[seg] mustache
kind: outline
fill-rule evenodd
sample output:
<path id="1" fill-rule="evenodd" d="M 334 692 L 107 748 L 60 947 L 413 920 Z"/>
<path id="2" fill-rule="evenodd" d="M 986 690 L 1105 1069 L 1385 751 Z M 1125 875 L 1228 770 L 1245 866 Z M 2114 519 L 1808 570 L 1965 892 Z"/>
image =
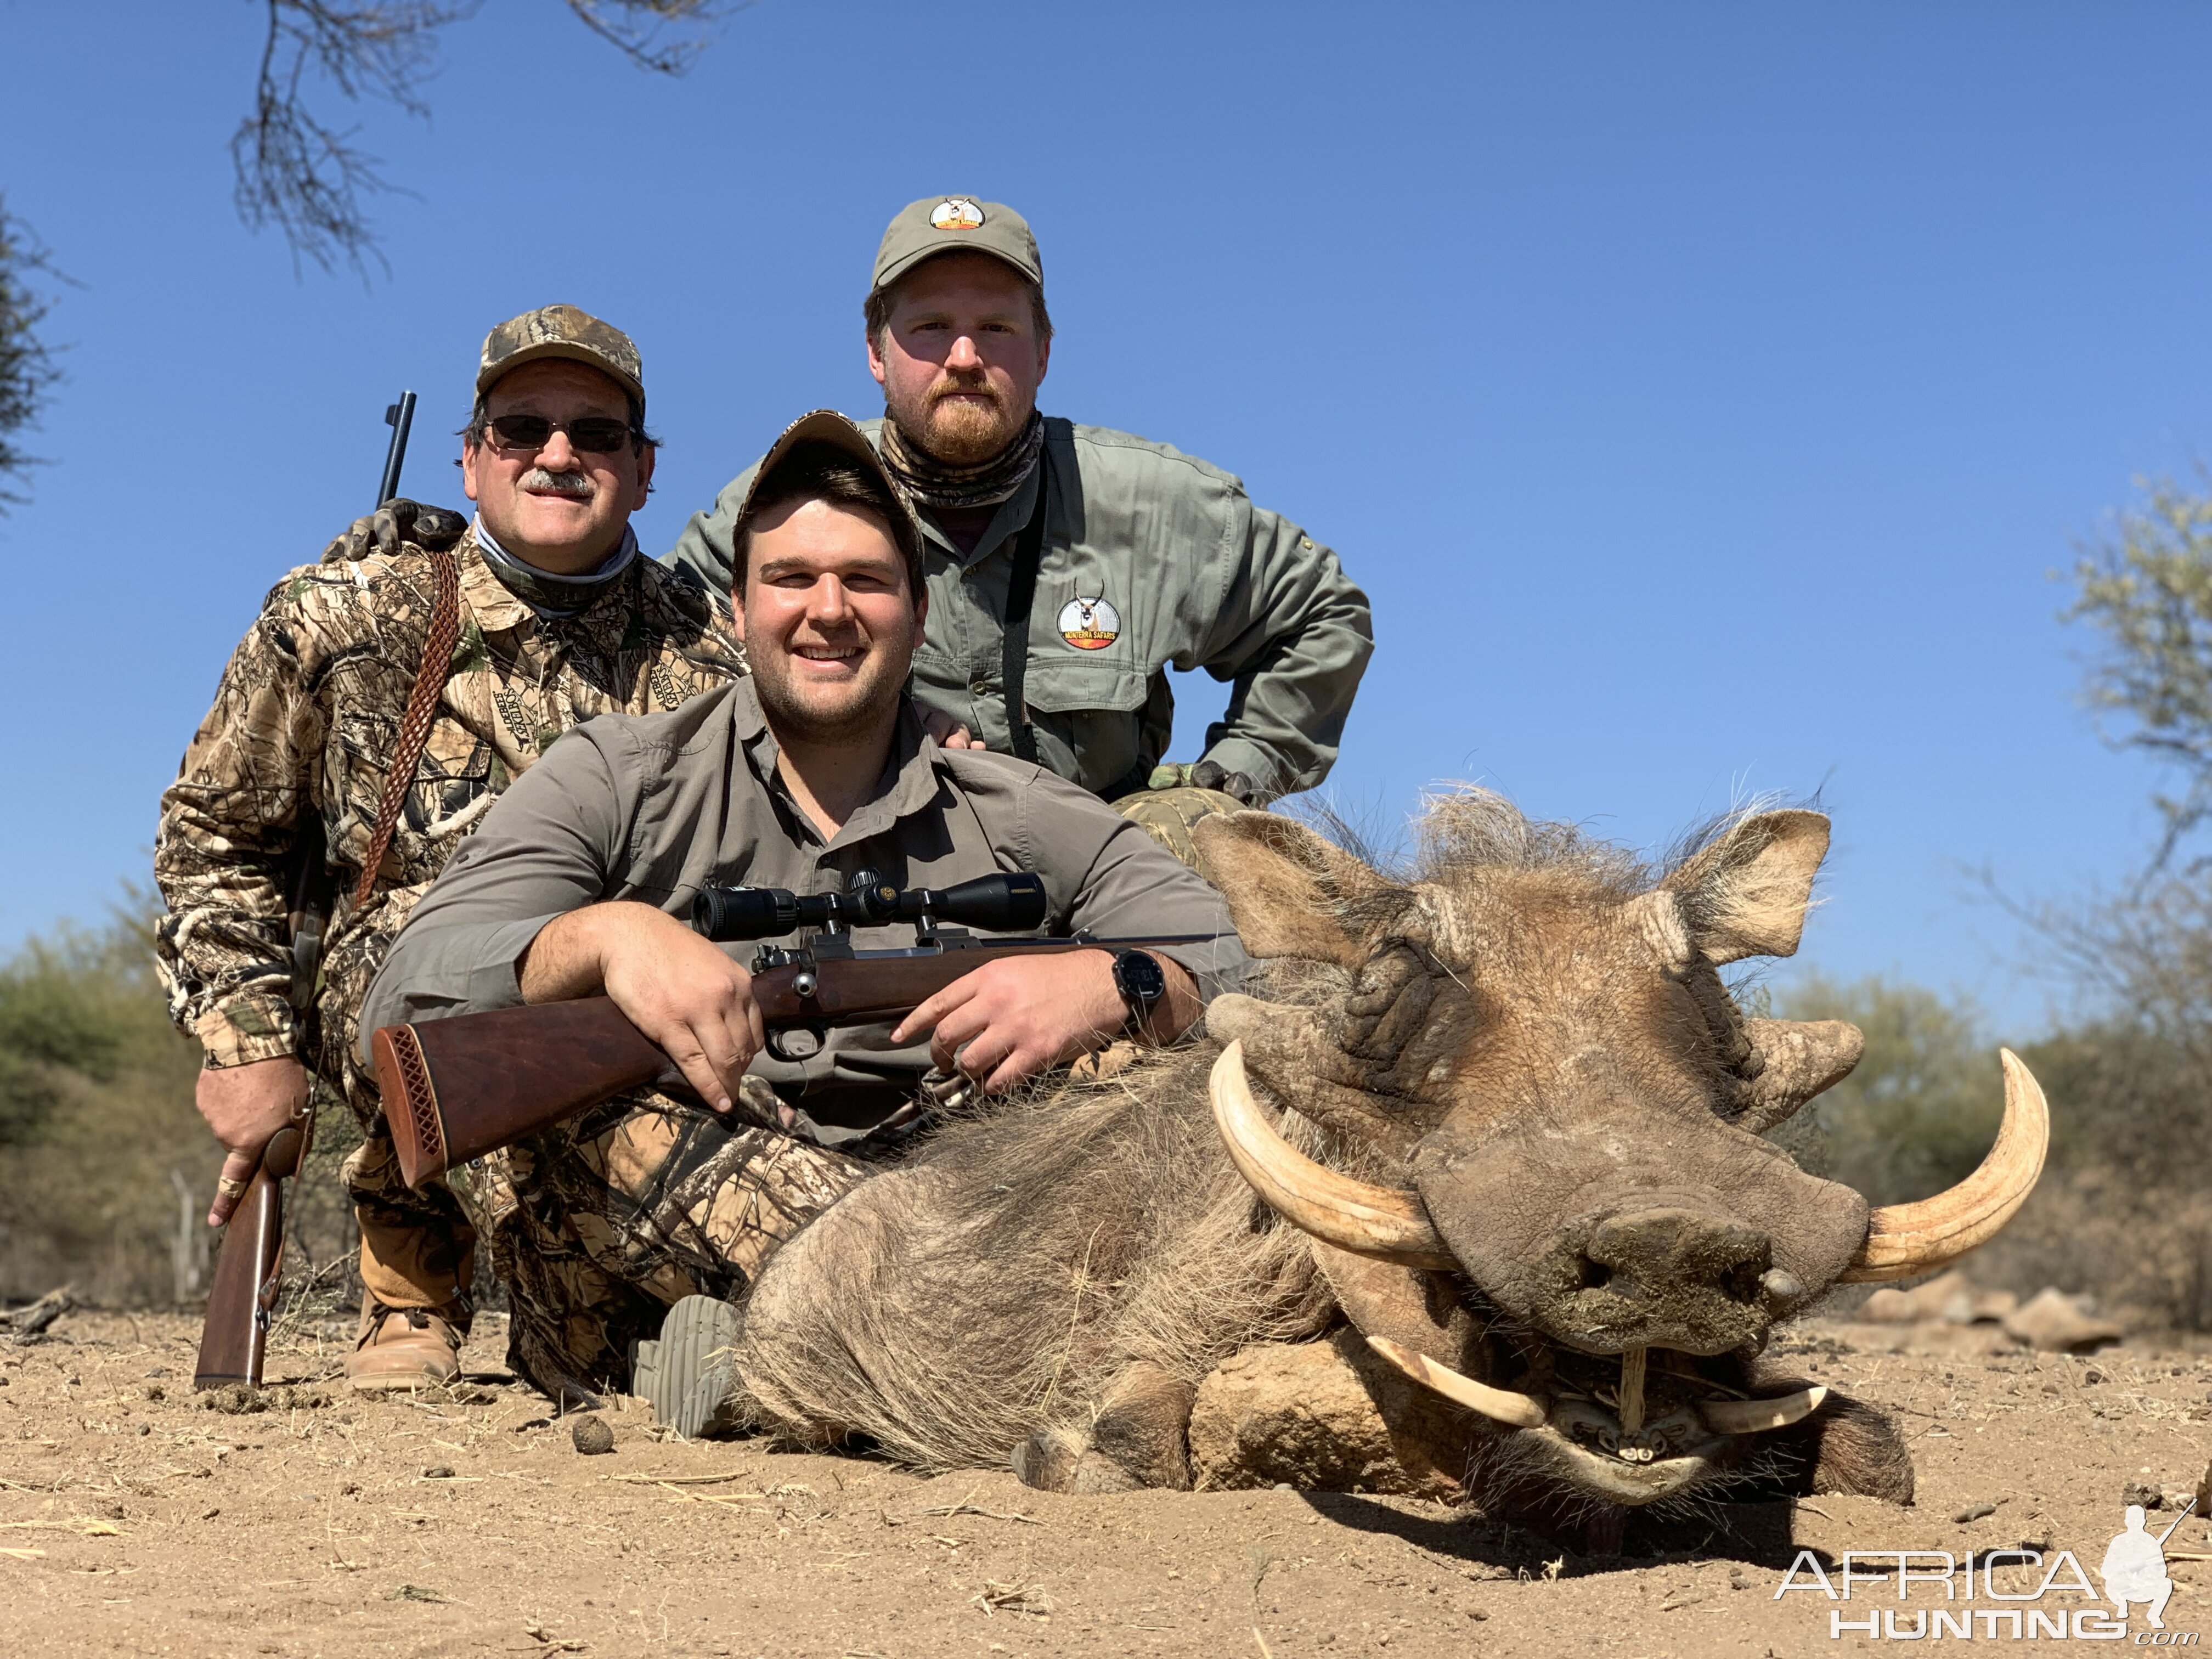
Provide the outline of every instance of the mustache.
<path id="1" fill-rule="evenodd" d="M 534 467 L 518 481 L 517 488 L 524 491 L 552 494 L 580 500 L 591 500 L 598 492 L 598 485 L 589 474 L 580 471 L 556 472 L 542 467 Z"/>
<path id="2" fill-rule="evenodd" d="M 1003 404 L 1003 398 L 980 371 L 971 376 L 945 370 L 930 386 L 925 395 L 925 402 L 933 405 L 950 394 L 980 395 L 987 398 L 995 405 Z"/>

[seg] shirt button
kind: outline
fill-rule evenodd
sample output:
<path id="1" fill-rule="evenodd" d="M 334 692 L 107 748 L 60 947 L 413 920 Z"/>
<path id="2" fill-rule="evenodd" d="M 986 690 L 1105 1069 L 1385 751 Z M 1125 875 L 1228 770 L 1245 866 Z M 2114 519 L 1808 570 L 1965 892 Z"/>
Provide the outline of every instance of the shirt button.
<path id="1" fill-rule="evenodd" d="M 969 687 L 971 694 L 978 696 L 986 695 L 993 689 L 989 682 L 979 679 L 972 683 Z"/>

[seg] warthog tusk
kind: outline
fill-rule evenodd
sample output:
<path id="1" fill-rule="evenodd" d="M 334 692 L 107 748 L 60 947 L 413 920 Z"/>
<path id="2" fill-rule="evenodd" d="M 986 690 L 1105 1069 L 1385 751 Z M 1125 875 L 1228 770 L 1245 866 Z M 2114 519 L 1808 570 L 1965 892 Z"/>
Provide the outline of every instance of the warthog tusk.
<path id="1" fill-rule="evenodd" d="M 1211 1070 L 1210 1095 L 1216 1121 L 1230 1154 L 1243 1176 L 1273 1209 L 1299 1229 L 1343 1250 L 1423 1268 L 1455 1269 L 1458 1261 L 1437 1232 L 1418 1193 L 1368 1184 L 1326 1169 L 1294 1149 L 1277 1133 L 1254 1097 L 1245 1073 L 1242 1042 L 1231 1041 Z"/>
<path id="2" fill-rule="evenodd" d="M 1698 1407 L 1708 1427 L 1717 1433 L 1730 1435 L 1753 1433 L 1787 1426 L 1805 1419 L 1822 1403 L 1829 1390 L 1824 1386 L 1814 1386 L 1787 1395 L 1743 1400 L 1704 1400 Z"/>
<path id="3" fill-rule="evenodd" d="M 1545 1406 L 1529 1395 L 1490 1387 L 1432 1360 L 1425 1355 L 1383 1337 L 1370 1334 L 1365 1339 L 1372 1348 L 1415 1381 L 1452 1401 L 1496 1421 L 1519 1428 L 1539 1428 L 1548 1419 Z"/>
<path id="4" fill-rule="evenodd" d="M 2006 1085 L 2005 1113 L 1991 1151 L 1978 1169 L 1952 1188 L 1922 1201 L 1876 1208 L 1870 1213 L 1867 1239 L 1851 1265 L 1839 1276 L 1842 1283 L 1891 1280 L 1935 1271 L 1986 1242 L 2005 1226 L 2033 1189 L 2044 1165 L 2049 1139 L 2049 1114 L 2045 1097 L 2032 1073 L 2014 1053 L 2000 1050 Z"/>

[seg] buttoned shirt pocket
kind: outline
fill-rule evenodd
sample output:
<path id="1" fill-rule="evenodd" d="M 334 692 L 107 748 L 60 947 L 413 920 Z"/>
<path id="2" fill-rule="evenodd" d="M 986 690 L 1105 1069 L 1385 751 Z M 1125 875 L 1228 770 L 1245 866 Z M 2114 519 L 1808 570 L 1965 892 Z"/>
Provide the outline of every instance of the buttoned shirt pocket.
<path id="1" fill-rule="evenodd" d="M 1032 647 L 1024 695 L 1037 738 L 1040 763 L 1098 793 L 1112 793 L 1156 757 L 1148 751 L 1146 713 L 1154 696 L 1150 678 L 1134 665 L 1103 662 L 1062 647 L 1059 651 Z"/>

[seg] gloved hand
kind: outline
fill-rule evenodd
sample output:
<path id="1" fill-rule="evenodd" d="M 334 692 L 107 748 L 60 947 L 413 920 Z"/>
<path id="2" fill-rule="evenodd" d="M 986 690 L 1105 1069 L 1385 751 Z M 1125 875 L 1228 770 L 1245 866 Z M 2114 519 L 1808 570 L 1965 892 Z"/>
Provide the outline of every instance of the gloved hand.
<path id="1" fill-rule="evenodd" d="M 1246 806 L 1265 805 L 1268 794 L 1243 773 L 1228 771 L 1212 760 L 1203 760 L 1194 764 L 1164 763 L 1155 768 L 1148 781 L 1148 788 L 1157 791 L 1188 787 L 1225 793 Z"/>
<path id="2" fill-rule="evenodd" d="M 459 513 L 396 496 L 378 507 L 374 513 L 358 519 L 325 548 L 319 562 L 326 563 L 365 558 L 372 552 L 395 554 L 404 541 L 434 550 L 450 549 L 466 530 L 469 520 Z"/>

